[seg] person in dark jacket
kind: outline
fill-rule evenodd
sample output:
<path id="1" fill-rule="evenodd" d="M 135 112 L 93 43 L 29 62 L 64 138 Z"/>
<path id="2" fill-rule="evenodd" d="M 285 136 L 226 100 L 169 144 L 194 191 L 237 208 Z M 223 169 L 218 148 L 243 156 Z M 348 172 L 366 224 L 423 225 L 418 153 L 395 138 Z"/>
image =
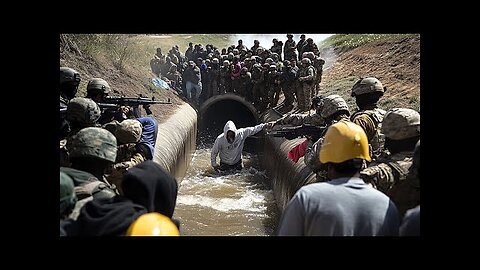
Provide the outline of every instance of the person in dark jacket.
<path id="1" fill-rule="evenodd" d="M 98 201 L 94 200 L 87 203 L 81 211 L 75 225 L 69 235 L 88 236 L 121 236 L 125 235 L 129 227 L 137 218 L 143 214 L 151 212 L 157 212 L 170 218 L 172 218 L 176 204 L 178 190 L 178 186 L 176 180 L 158 164 L 150 160 L 148 160 L 128 170 L 123 179 L 122 184 L 124 196 L 120 195 L 110 199 Z M 179 226 L 179 222 L 173 219 L 173 221 Z"/>

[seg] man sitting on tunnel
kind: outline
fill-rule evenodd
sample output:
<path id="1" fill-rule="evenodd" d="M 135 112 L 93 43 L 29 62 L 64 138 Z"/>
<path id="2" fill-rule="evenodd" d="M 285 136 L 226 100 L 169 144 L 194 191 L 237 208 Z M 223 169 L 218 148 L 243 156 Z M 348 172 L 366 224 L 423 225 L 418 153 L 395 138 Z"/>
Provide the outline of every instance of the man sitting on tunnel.
<path id="1" fill-rule="evenodd" d="M 242 170 L 242 152 L 246 138 L 259 132 L 265 127 L 272 127 L 274 122 L 264 123 L 251 127 L 237 129 L 233 121 L 229 120 L 224 127 L 224 132 L 217 137 L 214 144 L 211 154 L 211 164 L 214 169 L 218 171 L 237 170 Z M 216 158 L 218 154 L 220 157 L 220 166 L 216 162 Z"/>

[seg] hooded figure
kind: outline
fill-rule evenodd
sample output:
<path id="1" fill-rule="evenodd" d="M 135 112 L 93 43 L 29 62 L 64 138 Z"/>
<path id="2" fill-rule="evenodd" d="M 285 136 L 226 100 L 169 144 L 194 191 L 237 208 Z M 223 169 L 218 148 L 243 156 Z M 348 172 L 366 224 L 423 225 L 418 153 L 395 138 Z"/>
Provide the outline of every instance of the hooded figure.
<path id="1" fill-rule="evenodd" d="M 241 128 L 237 130 L 236 126 L 233 122 L 229 120 L 224 127 L 224 132 L 217 137 L 214 144 L 211 155 L 211 164 L 214 169 L 226 170 L 229 169 L 242 169 L 242 152 L 246 138 L 257 133 L 263 129 L 268 123 L 264 123 L 251 127 Z M 217 165 L 216 160 L 217 155 L 221 156 L 220 157 L 220 166 Z"/>
<path id="2" fill-rule="evenodd" d="M 101 200 L 93 200 L 87 203 L 81 210 L 75 225 L 67 233 L 68 235 L 91 236 L 118 236 L 125 235 L 129 227 L 137 218 L 143 214 L 151 212 L 156 212 L 172 218 L 176 202 L 178 187 L 175 178 L 170 175 L 158 164 L 150 160 L 148 160 L 131 168 L 124 176 L 122 183 L 124 196 L 119 195 L 109 199 Z M 174 221 L 178 227 L 180 222 Z"/>

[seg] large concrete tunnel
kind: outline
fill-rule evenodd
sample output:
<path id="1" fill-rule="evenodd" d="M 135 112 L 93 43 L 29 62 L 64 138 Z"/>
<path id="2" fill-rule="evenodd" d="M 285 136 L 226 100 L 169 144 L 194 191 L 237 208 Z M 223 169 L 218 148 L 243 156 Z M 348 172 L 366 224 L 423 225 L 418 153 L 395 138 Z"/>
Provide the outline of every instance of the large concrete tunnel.
<path id="1" fill-rule="evenodd" d="M 253 126 L 259 123 L 259 117 L 254 106 L 242 97 L 232 93 L 225 93 L 227 94 L 217 95 L 205 101 L 200 108 L 199 113 L 199 136 L 197 136 L 203 140 L 203 143 L 213 142 L 216 137 L 223 132 L 224 125 L 228 120 L 232 120 L 238 128 Z"/>

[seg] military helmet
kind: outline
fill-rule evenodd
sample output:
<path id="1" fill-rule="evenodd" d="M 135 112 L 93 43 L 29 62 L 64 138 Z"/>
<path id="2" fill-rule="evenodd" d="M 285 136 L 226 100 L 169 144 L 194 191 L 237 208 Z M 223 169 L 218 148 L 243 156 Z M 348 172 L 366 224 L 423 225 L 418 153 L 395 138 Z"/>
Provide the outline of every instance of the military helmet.
<path id="1" fill-rule="evenodd" d="M 99 119 L 101 115 L 101 111 L 99 106 L 92 100 L 88 98 L 77 97 L 70 100 L 70 101 L 67 107 L 66 115 L 66 119 L 71 122 L 75 122 L 84 126 L 90 126 L 96 123 L 98 119 Z"/>
<path id="2" fill-rule="evenodd" d="M 98 78 L 93 78 L 88 82 L 87 89 L 87 94 L 96 93 L 101 93 L 106 94 L 110 93 L 111 89 L 109 85 L 104 79 Z"/>
<path id="3" fill-rule="evenodd" d="M 308 58 L 302 58 L 301 62 L 302 64 L 306 64 L 311 65 L 311 60 Z"/>
<path id="4" fill-rule="evenodd" d="M 110 132 L 104 129 L 96 127 L 89 127 L 82 129 L 67 142 L 67 149 L 69 149 L 71 158 L 78 157 L 92 157 L 114 162 L 116 158 L 117 152 L 117 141 L 114 135 Z"/>
<path id="5" fill-rule="evenodd" d="M 254 40 L 254 44 L 257 44 L 257 46 L 260 42 L 258 40 Z"/>
<path id="6" fill-rule="evenodd" d="M 223 63 L 224 67 L 226 64 L 227 66 L 230 64 L 229 60 L 224 60 Z"/>
<path id="7" fill-rule="evenodd" d="M 378 92 L 383 94 L 385 90 L 382 84 L 377 78 L 373 77 L 368 77 L 366 78 L 362 78 L 355 83 L 352 88 L 351 96 L 353 97 L 364 94 L 369 93 Z"/>
<path id="8" fill-rule="evenodd" d="M 287 38 L 292 37 L 294 36 L 291 34 L 287 34 L 286 36 Z"/>
<path id="9" fill-rule="evenodd" d="M 248 68 L 247 67 L 243 67 L 241 70 L 241 74 L 243 75 L 247 73 L 248 72 Z"/>
<path id="10" fill-rule="evenodd" d="M 66 83 L 70 83 L 79 84 L 81 79 L 80 77 L 80 73 L 75 70 L 71 68 L 65 67 L 60 67 L 60 84 Z"/>
<path id="11" fill-rule="evenodd" d="M 319 159 L 321 163 L 341 163 L 353 159 L 363 159 L 371 162 L 369 151 L 368 139 L 362 127 L 350 121 L 339 121 L 329 127 L 327 131 L 319 153 Z"/>
<path id="12" fill-rule="evenodd" d="M 217 58 L 213 58 L 212 60 L 212 64 L 219 64 L 219 59 Z"/>
<path id="13" fill-rule="evenodd" d="M 119 144 L 135 143 L 139 141 L 141 137 L 143 128 L 142 124 L 137 120 L 135 119 L 129 119 L 122 121 L 117 127 L 115 132 L 115 136 Z"/>
<path id="14" fill-rule="evenodd" d="M 304 52 L 302 55 L 302 59 L 305 58 L 307 58 L 311 60 L 312 62 L 315 58 L 315 56 L 313 52 Z"/>
<path id="15" fill-rule="evenodd" d="M 306 43 L 312 43 L 313 41 L 313 39 L 312 38 L 308 38 L 306 41 L 308 42 Z"/>
<path id="16" fill-rule="evenodd" d="M 269 69 L 272 70 L 276 70 L 277 68 L 277 66 L 273 64 L 269 66 Z"/>
<path id="17" fill-rule="evenodd" d="M 404 108 L 393 108 L 386 113 L 382 122 L 382 126 L 381 130 L 385 137 L 395 140 L 401 140 L 413 137 L 420 135 L 420 114 L 416 111 L 412 109 Z"/>
<path id="18" fill-rule="evenodd" d="M 180 234 L 178 229 L 176 225 L 166 216 L 156 212 L 150 212 L 142 215 L 135 220 L 129 227 L 126 234 L 128 236 L 179 236 Z"/>
<path id="19" fill-rule="evenodd" d="M 345 110 L 349 115 L 349 110 L 348 106 L 346 102 L 341 96 L 337 95 L 330 95 L 326 97 L 325 97 L 323 101 L 323 107 L 321 112 L 321 116 L 325 119 L 342 110 Z"/>
<path id="20" fill-rule="evenodd" d="M 77 198 L 74 191 L 74 183 L 71 177 L 69 176 L 65 173 L 61 171 L 60 172 L 60 216 L 66 215 L 69 209 L 73 209 L 74 206 L 77 200 Z"/>
<path id="21" fill-rule="evenodd" d="M 265 62 L 270 64 L 274 62 L 272 58 L 268 57 L 269 58 L 266 58 Z"/>

